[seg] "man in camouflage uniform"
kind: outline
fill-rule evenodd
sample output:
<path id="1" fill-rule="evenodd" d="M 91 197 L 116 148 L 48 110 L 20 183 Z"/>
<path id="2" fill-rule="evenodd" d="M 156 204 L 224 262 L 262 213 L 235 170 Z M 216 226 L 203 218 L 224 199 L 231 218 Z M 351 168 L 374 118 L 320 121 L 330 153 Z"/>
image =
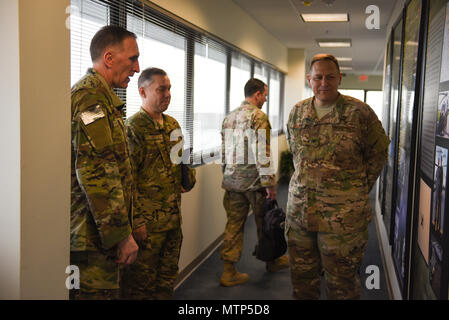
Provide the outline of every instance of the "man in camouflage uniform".
<path id="1" fill-rule="evenodd" d="M 136 263 L 126 269 L 123 277 L 124 297 L 128 299 L 170 299 L 173 294 L 174 285 L 178 272 L 178 265 L 182 240 L 181 221 L 181 192 L 185 191 L 181 185 L 181 172 L 180 157 L 182 153 L 183 138 L 180 126 L 175 119 L 163 113 L 168 108 L 171 97 L 170 91 L 171 87 L 170 81 L 165 71 L 155 68 L 150 68 L 143 71 L 139 77 L 138 82 L 139 93 L 142 99 L 142 108 L 126 121 L 131 158 L 133 164 L 137 191 L 137 196 L 135 210 L 144 217 L 148 236 L 143 241 L 139 241 L 140 251 Z M 190 179 L 194 180 L 194 169 L 189 169 Z"/>
<path id="2" fill-rule="evenodd" d="M 291 268 L 291 277 L 294 291 L 292 296 L 297 299 L 318 299 L 320 295 L 320 271 L 324 269 L 328 299 L 358 299 L 360 295 L 360 281 L 358 273 L 366 246 L 368 237 L 368 224 L 372 217 L 369 198 L 369 193 L 379 175 L 386 160 L 389 141 L 374 111 L 366 104 L 354 98 L 339 94 L 338 90 L 342 77 L 337 60 L 332 55 L 320 54 L 313 57 L 307 79 L 314 93 L 314 97 L 301 101 L 294 106 L 290 114 L 287 126 L 289 147 L 293 155 L 295 170 L 290 182 L 287 209 L 287 222 L 286 231 Z"/>
<path id="3" fill-rule="evenodd" d="M 220 257 L 224 263 L 224 271 L 219 282 L 224 286 L 232 286 L 244 283 L 250 279 L 247 273 L 238 273 L 234 265 L 239 260 L 242 252 L 244 225 L 251 206 L 256 222 L 258 240 L 262 236 L 263 209 L 266 198 L 276 200 L 276 184 L 274 171 L 271 166 L 270 155 L 270 132 L 271 126 L 267 116 L 261 109 L 266 100 L 268 88 L 262 81 L 253 78 L 247 82 L 244 89 L 245 97 L 242 105 L 227 115 L 222 124 L 222 153 L 224 164 L 224 169 L 222 187 L 226 190 L 223 202 L 227 215 L 227 222 L 224 233 L 224 239 Z M 266 267 L 268 271 L 273 272 L 288 267 L 288 256 L 283 256 L 273 261 L 267 262 Z"/>
<path id="4" fill-rule="evenodd" d="M 98 31 L 92 40 L 90 49 L 93 66 L 73 87 L 71 92 L 72 138 L 71 183 L 71 264 L 80 267 L 80 289 L 71 291 L 71 299 L 119 299 L 119 266 L 131 264 L 137 256 L 138 247 L 132 235 L 133 226 L 138 236 L 143 230 L 136 219 L 133 224 L 132 200 L 133 194 L 133 186 L 131 166 L 121 110 L 124 104 L 114 92 L 112 88 L 126 88 L 130 77 L 139 70 L 138 58 L 139 52 L 134 34 L 122 28 L 107 26 Z"/>

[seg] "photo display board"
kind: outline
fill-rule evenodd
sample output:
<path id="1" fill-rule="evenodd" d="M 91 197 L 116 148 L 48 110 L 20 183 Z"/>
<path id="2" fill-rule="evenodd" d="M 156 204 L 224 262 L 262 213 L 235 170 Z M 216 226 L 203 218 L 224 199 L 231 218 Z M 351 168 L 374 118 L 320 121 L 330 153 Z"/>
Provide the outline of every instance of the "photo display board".
<path id="1" fill-rule="evenodd" d="M 400 286 L 404 296 L 406 292 L 408 273 L 409 245 L 410 229 L 408 228 L 412 210 L 409 206 L 410 194 L 409 190 L 413 182 L 410 178 L 412 147 L 412 132 L 413 122 L 418 120 L 413 118 L 413 113 L 415 105 L 415 95 L 417 76 L 417 64 L 418 56 L 420 27 L 422 6 L 420 0 L 413 0 L 407 5 L 404 28 L 404 43 L 402 73 L 401 99 L 399 114 L 398 125 L 397 174 L 394 213 L 393 244 L 392 251 L 393 259 Z"/>
<path id="2" fill-rule="evenodd" d="M 417 246 L 414 251 L 420 253 L 414 256 L 413 299 L 448 299 L 448 293 L 448 215 L 448 197 L 447 193 L 448 175 L 449 137 L 449 125 L 448 121 L 449 105 L 449 6 L 448 0 L 435 0 L 430 2 L 429 24 L 428 29 L 424 94 L 422 114 L 420 161 L 418 165 L 421 182 L 419 196 L 419 213 L 417 219 Z"/>

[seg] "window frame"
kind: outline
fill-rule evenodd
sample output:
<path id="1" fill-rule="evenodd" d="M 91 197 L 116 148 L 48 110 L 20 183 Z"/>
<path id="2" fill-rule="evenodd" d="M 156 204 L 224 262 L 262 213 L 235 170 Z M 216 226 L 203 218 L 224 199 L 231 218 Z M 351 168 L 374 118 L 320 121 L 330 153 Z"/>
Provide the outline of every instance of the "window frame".
<path id="1" fill-rule="evenodd" d="M 194 70 L 195 42 L 204 43 L 209 41 L 215 43 L 223 47 L 227 56 L 226 67 L 225 109 L 224 114 L 225 118 L 229 113 L 231 108 L 230 103 L 230 98 L 232 55 L 235 54 L 242 56 L 250 61 L 250 78 L 254 77 L 256 65 L 261 68 L 265 69 L 267 73 L 267 85 L 269 85 L 271 72 L 275 72 L 279 74 L 280 86 L 279 91 L 279 109 L 277 113 L 279 117 L 279 123 L 277 123 L 277 130 L 272 130 L 272 136 L 275 137 L 284 133 L 283 127 L 284 125 L 283 117 L 284 109 L 284 89 L 285 73 L 275 66 L 262 60 L 218 37 L 190 23 L 158 6 L 147 1 L 139 0 L 79 0 L 82 2 L 88 2 L 99 3 L 109 8 L 109 25 L 117 25 L 127 28 L 127 20 L 129 14 L 136 18 L 153 23 L 160 27 L 173 32 L 184 37 L 186 41 L 186 52 L 184 100 L 184 106 L 185 138 L 188 143 L 184 146 L 185 150 L 192 150 L 196 166 L 204 164 L 201 155 L 207 152 L 220 152 L 222 145 L 206 150 L 193 150 L 195 136 L 194 127 Z M 126 89 L 115 89 L 115 91 L 126 104 L 127 100 L 126 93 Z M 270 99 L 267 99 L 266 106 L 267 110 L 266 114 L 270 119 Z M 124 109 L 124 117 L 126 120 L 126 106 Z M 142 69 L 147 66 L 141 66 Z"/>

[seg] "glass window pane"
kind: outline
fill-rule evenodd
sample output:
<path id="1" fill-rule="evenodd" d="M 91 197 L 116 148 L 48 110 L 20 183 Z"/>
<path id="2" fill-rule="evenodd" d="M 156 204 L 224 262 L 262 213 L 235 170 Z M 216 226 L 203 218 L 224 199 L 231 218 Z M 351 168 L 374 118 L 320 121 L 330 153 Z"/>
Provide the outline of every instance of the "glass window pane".
<path id="1" fill-rule="evenodd" d="M 256 78 L 262 81 L 266 84 L 268 85 L 268 69 L 264 66 L 261 64 L 257 64 L 255 65 L 254 74 L 254 78 Z M 267 103 L 265 103 L 262 107 L 262 111 L 267 114 Z"/>
<path id="2" fill-rule="evenodd" d="M 230 91 L 230 109 L 231 111 L 235 109 L 240 106 L 243 100 L 245 99 L 244 94 L 244 87 L 246 83 L 251 77 L 251 61 L 242 55 L 233 52 L 232 59 L 231 68 Z"/>
<path id="3" fill-rule="evenodd" d="M 136 17 L 128 14 L 128 29 L 136 34 L 140 53 L 139 62 L 141 71 L 147 68 L 152 67 L 160 68 L 166 71 L 171 83 L 171 101 L 166 113 L 176 119 L 179 123 L 185 137 L 185 142 L 188 146 L 190 142 L 189 131 L 186 127 L 187 123 L 184 116 L 185 104 L 185 95 L 186 79 L 185 75 L 186 65 L 186 39 L 179 35 Z M 141 108 L 141 99 L 138 90 L 137 82 L 140 73 L 134 75 L 129 83 L 126 93 L 127 101 L 127 117 L 131 116 Z"/>
<path id="4" fill-rule="evenodd" d="M 344 89 L 340 89 L 338 90 L 341 94 L 350 96 L 355 98 L 363 102 L 364 102 L 364 90 L 360 90 Z"/>
<path id="5" fill-rule="evenodd" d="M 71 6 L 72 6 L 70 18 L 71 64 L 71 87 L 86 73 L 87 69 L 92 67 L 92 63 L 90 53 L 90 42 L 97 31 L 102 27 L 108 24 L 109 10 L 107 6 L 90 1 L 80 0 L 71 0 Z"/>
<path id="6" fill-rule="evenodd" d="M 195 43 L 194 70 L 194 125 L 193 130 L 194 134 L 193 145 L 194 152 L 216 148 L 221 145 L 221 127 L 225 112 L 226 82 L 226 54 L 206 44 Z"/>
<path id="7" fill-rule="evenodd" d="M 366 102 L 375 112 L 378 118 L 381 120 L 383 115 L 383 91 L 367 91 Z"/>
<path id="8" fill-rule="evenodd" d="M 269 101 L 269 117 L 270 123 L 272 127 L 273 132 L 276 132 L 279 128 L 280 103 L 280 78 L 278 72 L 272 70 L 270 74 L 269 93 L 268 99 Z"/>

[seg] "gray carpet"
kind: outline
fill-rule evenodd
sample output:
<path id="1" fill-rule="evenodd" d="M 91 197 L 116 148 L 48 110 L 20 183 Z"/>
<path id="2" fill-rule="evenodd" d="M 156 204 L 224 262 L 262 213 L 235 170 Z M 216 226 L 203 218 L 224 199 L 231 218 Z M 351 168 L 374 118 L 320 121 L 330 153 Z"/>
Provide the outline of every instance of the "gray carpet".
<path id="1" fill-rule="evenodd" d="M 220 259 L 220 247 L 178 287 L 174 295 L 174 300 L 292 300 L 291 296 L 292 290 L 289 269 L 283 270 L 276 273 L 268 273 L 265 269 L 265 263 L 256 259 L 252 254 L 256 241 L 256 228 L 253 215 L 250 215 L 245 225 L 244 244 L 241 260 L 236 265 L 238 270 L 249 274 L 250 278 L 248 283 L 233 287 L 224 287 L 219 285 L 219 279 L 223 270 L 223 265 Z M 374 220 L 369 225 L 369 239 L 361 269 L 362 300 L 388 300 L 389 298 L 386 286 L 385 274 L 381 258 Z M 365 281 L 370 274 L 365 273 L 366 267 L 370 265 L 378 266 L 380 273 L 380 289 L 374 289 L 368 290 L 365 285 Z M 285 210 L 287 198 L 287 185 L 283 184 L 278 187 L 278 203 Z M 321 299 L 326 299 L 323 278 Z"/>

